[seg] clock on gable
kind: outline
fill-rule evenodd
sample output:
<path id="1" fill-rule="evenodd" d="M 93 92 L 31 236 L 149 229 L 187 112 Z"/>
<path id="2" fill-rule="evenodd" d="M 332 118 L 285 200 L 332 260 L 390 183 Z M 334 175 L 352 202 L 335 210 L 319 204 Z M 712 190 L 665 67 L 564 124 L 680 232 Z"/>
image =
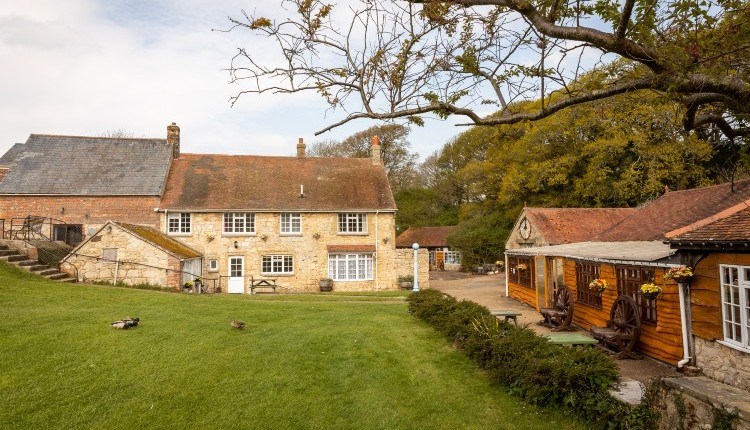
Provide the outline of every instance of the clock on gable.
<path id="1" fill-rule="evenodd" d="M 528 220 L 525 218 L 523 218 L 520 223 L 519 226 L 519 230 L 521 237 L 525 240 L 529 239 L 530 235 L 530 226 Z"/>

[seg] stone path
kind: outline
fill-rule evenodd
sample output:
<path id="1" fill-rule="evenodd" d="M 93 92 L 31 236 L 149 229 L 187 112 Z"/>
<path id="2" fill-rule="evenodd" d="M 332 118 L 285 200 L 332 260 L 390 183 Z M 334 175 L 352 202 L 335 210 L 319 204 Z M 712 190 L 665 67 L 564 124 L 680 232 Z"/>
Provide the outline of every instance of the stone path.
<path id="1" fill-rule="evenodd" d="M 430 272 L 430 286 L 460 299 L 472 300 L 487 307 L 492 310 L 513 310 L 522 313 L 518 320 L 519 325 L 526 325 L 541 335 L 550 333 L 550 329 L 536 324 L 541 320 L 541 316 L 535 309 L 512 298 L 505 296 L 505 279 L 504 274 L 487 275 L 473 275 L 457 272 Z M 631 360 L 625 359 L 617 361 L 624 382 L 637 381 L 644 383 L 657 376 L 675 377 L 680 375 L 673 367 L 648 358 L 641 360 Z M 576 332 L 583 334 L 588 333 L 580 328 Z"/>

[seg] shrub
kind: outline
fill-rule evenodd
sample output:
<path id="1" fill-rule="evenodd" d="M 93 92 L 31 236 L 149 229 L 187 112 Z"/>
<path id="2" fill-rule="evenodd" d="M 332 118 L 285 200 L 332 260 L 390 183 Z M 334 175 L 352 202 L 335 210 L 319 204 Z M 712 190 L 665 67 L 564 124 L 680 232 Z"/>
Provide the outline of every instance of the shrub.
<path id="1" fill-rule="evenodd" d="M 619 371 L 614 361 L 600 350 L 591 348 L 572 348 L 551 344 L 548 339 L 525 327 L 517 327 L 498 320 L 492 316 L 487 308 L 469 301 L 458 301 L 451 296 L 435 290 L 427 289 L 408 296 L 409 312 L 431 324 L 487 371 L 491 379 L 509 387 L 511 391 L 531 403 L 537 405 L 563 406 L 602 427 L 637 429 L 651 428 L 655 422 L 654 412 L 648 403 L 634 408 L 623 404 L 611 397 L 608 391 L 619 378 Z"/>

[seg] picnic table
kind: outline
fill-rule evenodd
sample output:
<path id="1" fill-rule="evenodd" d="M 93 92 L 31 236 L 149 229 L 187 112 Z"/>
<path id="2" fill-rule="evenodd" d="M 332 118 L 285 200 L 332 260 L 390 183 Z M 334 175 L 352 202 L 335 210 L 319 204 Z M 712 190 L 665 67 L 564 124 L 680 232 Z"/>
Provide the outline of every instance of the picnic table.
<path id="1" fill-rule="evenodd" d="M 509 310 L 491 310 L 491 315 L 499 319 L 499 318 L 504 317 L 505 322 L 507 322 L 512 319 L 516 326 L 518 326 L 517 317 L 521 315 L 521 313 L 517 311 Z"/>
<path id="2" fill-rule="evenodd" d="M 549 338 L 551 343 L 556 344 L 571 346 L 582 345 L 594 345 L 599 342 L 595 339 L 582 333 L 572 332 L 565 333 L 561 332 L 556 332 L 544 335 Z"/>
<path id="3" fill-rule="evenodd" d="M 276 279 L 261 279 L 257 280 L 251 278 L 250 286 L 251 294 L 256 294 L 255 290 L 261 288 L 272 289 L 275 294 L 277 286 Z"/>

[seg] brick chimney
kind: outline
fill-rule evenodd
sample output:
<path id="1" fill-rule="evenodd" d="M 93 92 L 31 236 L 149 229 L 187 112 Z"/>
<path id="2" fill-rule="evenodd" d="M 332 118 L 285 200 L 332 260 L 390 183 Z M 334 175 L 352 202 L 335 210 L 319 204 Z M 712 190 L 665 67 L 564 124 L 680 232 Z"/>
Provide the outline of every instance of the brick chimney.
<path id="1" fill-rule="evenodd" d="M 373 165 L 374 164 L 380 164 L 382 163 L 381 156 L 381 149 L 379 143 L 379 138 L 376 134 L 372 139 L 371 156 Z"/>
<path id="2" fill-rule="evenodd" d="M 9 167 L 7 166 L 0 166 L 0 181 L 1 183 L 9 171 Z"/>
<path id="3" fill-rule="evenodd" d="M 305 158 L 306 154 L 305 155 L 306 146 L 303 141 L 303 138 L 299 138 L 299 140 L 297 146 L 297 158 L 301 158 L 299 159 Z"/>
<path id="4" fill-rule="evenodd" d="M 180 129 L 174 121 L 167 128 L 167 143 L 172 146 L 172 158 L 175 159 L 179 158 L 180 152 Z"/>

